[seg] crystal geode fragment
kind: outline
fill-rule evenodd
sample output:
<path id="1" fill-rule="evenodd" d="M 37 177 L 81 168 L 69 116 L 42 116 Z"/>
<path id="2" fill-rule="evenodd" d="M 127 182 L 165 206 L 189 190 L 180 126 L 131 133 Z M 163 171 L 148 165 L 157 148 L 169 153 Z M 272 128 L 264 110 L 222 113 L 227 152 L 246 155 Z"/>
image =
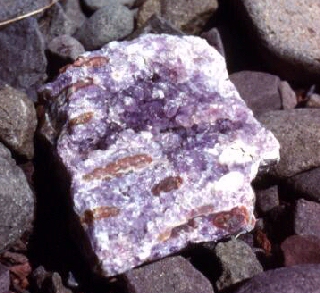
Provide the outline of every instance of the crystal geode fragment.
<path id="1" fill-rule="evenodd" d="M 70 192 L 74 202 L 74 208 L 101 264 L 104 275 L 117 275 L 148 260 L 160 258 L 184 248 L 188 243 L 217 240 L 226 235 L 247 231 L 253 228 L 254 222 L 253 211 L 254 195 L 250 184 L 257 173 L 259 166 L 279 158 L 279 145 L 274 136 L 257 122 L 229 80 L 224 58 L 204 40 L 193 36 L 178 36 L 146 34 L 130 42 L 112 42 L 98 51 L 86 52 L 71 65 L 62 69 L 57 80 L 46 85 L 43 90 L 48 101 L 47 124 L 53 125 L 56 136 L 52 141 L 58 156 L 70 175 L 71 181 Z"/>

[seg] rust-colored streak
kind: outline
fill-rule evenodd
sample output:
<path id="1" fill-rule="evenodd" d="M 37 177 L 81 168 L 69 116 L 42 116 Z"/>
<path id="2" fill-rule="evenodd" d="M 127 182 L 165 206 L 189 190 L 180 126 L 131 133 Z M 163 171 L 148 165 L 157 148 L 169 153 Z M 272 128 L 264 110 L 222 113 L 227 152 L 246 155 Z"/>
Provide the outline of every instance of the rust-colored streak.
<path id="1" fill-rule="evenodd" d="M 59 73 L 61 74 L 66 72 L 67 70 L 68 69 L 74 67 L 92 67 L 92 68 L 96 67 L 100 67 L 108 63 L 109 62 L 109 58 L 107 57 L 95 56 L 97 57 L 94 57 L 87 59 L 83 57 L 78 57 L 73 64 L 68 64 L 65 66 L 59 69 Z"/>
<path id="2" fill-rule="evenodd" d="M 152 158 L 145 154 L 140 154 L 132 156 L 123 158 L 111 163 L 104 167 L 100 167 L 95 169 L 90 173 L 83 176 L 83 179 L 88 181 L 96 179 L 101 180 L 109 180 L 115 177 L 119 177 L 126 174 L 130 172 L 134 172 L 135 170 L 143 168 L 147 166 L 152 162 Z"/>
<path id="3" fill-rule="evenodd" d="M 71 126 L 86 124 L 88 122 L 93 118 L 94 113 L 92 112 L 85 112 L 87 113 L 83 113 L 78 116 L 74 118 L 70 119 L 69 124 Z"/>
<path id="4" fill-rule="evenodd" d="M 237 207 L 232 209 L 228 211 L 224 211 L 219 213 L 214 214 L 212 220 L 213 225 L 219 228 L 226 230 L 230 233 L 235 233 L 237 232 L 248 222 L 249 218 L 248 212 L 246 208 L 242 206 L 243 207 Z"/>
<path id="5" fill-rule="evenodd" d="M 153 186 L 151 190 L 153 195 L 157 195 L 156 196 L 160 195 L 161 192 L 169 192 L 175 190 L 176 190 L 180 187 L 183 182 L 183 179 L 179 176 L 168 176 L 162 180 L 157 184 Z"/>
<path id="6" fill-rule="evenodd" d="M 172 229 L 168 229 L 162 233 L 158 235 L 157 239 L 159 240 L 157 241 L 164 242 L 170 238 L 171 236 Z"/>
<path id="7" fill-rule="evenodd" d="M 119 215 L 120 211 L 120 209 L 116 207 L 102 206 L 92 209 L 93 210 L 89 209 L 85 210 L 84 215 L 84 216 L 81 220 L 81 222 L 86 224 L 89 225 L 93 225 L 93 222 L 96 220 L 100 220 L 105 218 L 116 217 Z"/>

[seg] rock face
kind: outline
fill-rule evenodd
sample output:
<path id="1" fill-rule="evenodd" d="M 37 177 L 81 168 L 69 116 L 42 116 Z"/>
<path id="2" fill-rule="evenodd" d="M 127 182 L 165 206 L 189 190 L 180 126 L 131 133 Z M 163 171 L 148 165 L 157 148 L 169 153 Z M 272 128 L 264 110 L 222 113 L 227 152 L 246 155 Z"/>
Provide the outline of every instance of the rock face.
<path id="1" fill-rule="evenodd" d="M 25 176 L 20 168 L 16 166 L 15 162 L 11 157 L 10 151 L 0 142 L 0 222 L 0 251 L 7 247 L 11 243 L 17 239 L 28 227 L 33 219 L 34 203 L 33 194 L 27 183 Z"/>
<path id="2" fill-rule="evenodd" d="M 75 210 L 82 222 L 105 275 L 117 275 L 148 260 L 159 258 L 184 248 L 188 243 L 217 240 L 226 235 L 252 229 L 254 223 L 253 210 L 253 192 L 250 184 L 260 165 L 279 158 L 279 145 L 274 136 L 256 121 L 228 78 L 225 62 L 222 56 L 205 41 L 197 37 L 147 34 L 133 41 L 120 43 L 113 42 L 99 51 L 87 52 L 62 72 L 56 81 L 45 86 L 42 90 L 48 101 L 48 110 L 42 132 L 56 148 L 57 153 L 71 177 L 71 193 Z"/>

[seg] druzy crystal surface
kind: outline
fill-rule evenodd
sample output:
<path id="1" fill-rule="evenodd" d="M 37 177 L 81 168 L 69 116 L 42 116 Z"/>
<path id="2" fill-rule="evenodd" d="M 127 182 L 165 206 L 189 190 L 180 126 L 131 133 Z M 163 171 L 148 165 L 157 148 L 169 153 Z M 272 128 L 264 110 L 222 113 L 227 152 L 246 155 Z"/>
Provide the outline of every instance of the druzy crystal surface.
<path id="1" fill-rule="evenodd" d="M 46 85 L 43 91 L 48 99 L 47 122 L 55 128 L 56 138 L 53 142 L 57 153 L 71 178 L 71 193 L 74 203 L 74 208 L 90 240 L 93 249 L 100 261 L 104 275 L 117 275 L 148 260 L 159 258 L 182 249 L 189 243 L 217 240 L 228 234 L 240 233 L 252 229 L 254 222 L 253 211 L 254 195 L 250 184 L 257 172 L 260 165 L 279 158 L 279 145 L 274 136 L 257 122 L 229 80 L 224 58 L 204 40 L 193 36 L 178 36 L 146 34 L 130 42 L 112 42 L 98 51 L 86 52 L 71 65 L 63 69 L 55 82 Z"/>

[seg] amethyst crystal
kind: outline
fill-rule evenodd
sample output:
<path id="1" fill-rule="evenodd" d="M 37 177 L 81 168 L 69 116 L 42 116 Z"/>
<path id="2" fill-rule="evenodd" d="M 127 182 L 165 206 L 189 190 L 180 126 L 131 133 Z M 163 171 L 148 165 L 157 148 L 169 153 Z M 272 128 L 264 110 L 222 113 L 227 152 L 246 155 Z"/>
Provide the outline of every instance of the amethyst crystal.
<path id="1" fill-rule="evenodd" d="M 250 184 L 257 172 L 260 165 L 279 158 L 279 145 L 274 136 L 257 122 L 229 80 L 225 62 L 222 56 L 205 41 L 197 37 L 146 34 L 130 42 L 112 42 L 98 51 L 86 52 L 73 64 L 63 69 L 55 82 L 46 85 L 43 92 L 48 98 L 47 125 L 53 126 L 56 137 L 51 139 L 62 162 L 68 171 L 71 179 L 71 193 L 75 209 L 90 240 L 93 250 L 101 262 L 104 275 L 116 275 L 149 260 L 166 256 L 183 248 L 190 242 L 197 242 L 217 240 L 226 235 L 251 230 L 254 224 L 253 209 L 254 195 Z"/>

